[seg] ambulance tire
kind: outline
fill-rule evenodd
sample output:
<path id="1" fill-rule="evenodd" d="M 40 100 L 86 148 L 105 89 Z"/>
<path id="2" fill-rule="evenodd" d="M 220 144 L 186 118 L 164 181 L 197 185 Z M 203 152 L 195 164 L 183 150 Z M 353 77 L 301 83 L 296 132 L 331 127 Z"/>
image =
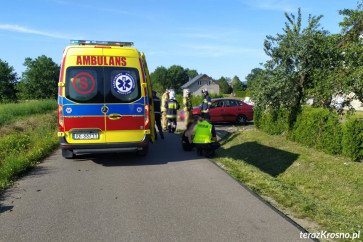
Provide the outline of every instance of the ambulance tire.
<path id="1" fill-rule="evenodd" d="M 62 156 L 67 159 L 71 159 L 75 158 L 75 153 L 74 155 L 73 151 L 66 149 L 62 149 Z"/>
<path id="2" fill-rule="evenodd" d="M 137 153 L 138 156 L 146 156 L 148 152 L 149 146 L 144 147 L 142 150 L 138 150 Z"/>

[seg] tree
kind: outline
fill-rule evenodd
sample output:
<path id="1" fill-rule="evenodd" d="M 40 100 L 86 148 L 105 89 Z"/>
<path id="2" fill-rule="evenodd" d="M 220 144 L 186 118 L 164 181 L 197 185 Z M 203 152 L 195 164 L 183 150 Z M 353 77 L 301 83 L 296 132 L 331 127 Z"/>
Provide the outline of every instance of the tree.
<path id="1" fill-rule="evenodd" d="M 313 16 L 309 15 L 307 28 L 302 29 L 301 24 L 301 10 L 298 8 L 298 16 L 285 14 L 287 20 L 282 34 L 279 34 L 275 37 L 267 35 L 264 45 L 265 52 L 270 58 L 265 65 L 269 79 L 261 82 L 259 86 L 261 89 L 253 94 L 253 98 L 257 104 L 264 109 L 268 108 L 283 107 L 289 109 L 289 124 L 291 129 L 296 119 L 298 113 L 301 109 L 301 104 L 304 97 L 304 91 L 313 85 L 313 77 L 312 73 L 322 68 L 321 61 L 322 58 L 320 48 L 328 32 L 321 29 L 319 22 L 322 16 Z"/>
<path id="2" fill-rule="evenodd" d="M 363 79 L 362 75 L 363 71 L 363 54 L 362 34 L 363 28 L 363 1 L 360 2 L 355 10 L 348 9 L 340 10 L 338 14 L 345 16 L 343 21 L 339 24 L 342 28 L 343 39 L 339 44 L 340 52 L 344 54 L 342 55 L 344 59 L 343 65 L 336 69 L 335 78 L 341 81 L 343 89 L 346 93 L 354 92 L 358 99 L 363 103 Z"/>
<path id="3" fill-rule="evenodd" d="M 177 93 L 181 93 L 181 86 L 190 80 L 189 79 L 189 78 L 193 78 L 199 74 L 196 70 L 185 69 L 182 67 L 178 65 L 174 65 L 168 68 L 168 69 L 162 66 L 156 68 L 155 70 L 150 76 L 153 87 L 156 90 L 162 92 L 166 89 L 174 89 Z"/>
<path id="4" fill-rule="evenodd" d="M 330 35 L 323 38 L 320 44 L 320 48 L 316 50 L 319 57 L 320 55 L 320 63 L 317 67 L 311 74 L 312 84 L 306 87 L 305 91 L 305 95 L 308 98 L 314 98 L 314 106 L 323 107 L 330 107 L 332 96 L 337 94 L 341 90 L 343 90 L 343 87 L 340 81 L 336 78 L 335 73 L 343 63 L 343 57 L 337 46 L 341 38 L 341 35 Z"/>
<path id="5" fill-rule="evenodd" d="M 19 96 L 24 99 L 37 99 L 56 98 L 57 94 L 59 77 L 60 70 L 60 66 L 50 58 L 43 55 L 38 57 L 34 60 L 30 58 L 26 58 L 24 64 L 26 67 L 26 69 L 22 76 L 21 82 L 16 86 L 19 91 Z"/>
<path id="6" fill-rule="evenodd" d="M 250 74 L 249 74 L 245 77 L 247 81 L 247 90 L 253 90 L 255 85 L 257 85 L 256 83 L 260 81 L 264 74 L 264 70 L 260 68 L 255 68 L 253 69 L 252 69 Z"/>
<path id="7" fill-rule="evenodd" d="M 234 92 L 241 91 L 245 90 L 246 89 L 243 83 L 242 83 L 238 77 L 239 76 L 234 76 L 233 80 L 232 78 L 232 84 L 231 82 L 233 89 Z"/>
<path id="8" fill-rule="evenodd" d="M 227 78 L 223 77 L 222 77 L 219 79 L 215 81 L 219 84 L 220 88 L 220 92 L 224 94 L 230 94 L 232 91 L 232 89 L 229 84 Z"/>
<path id="9" fill-rule="evenodd" d="M 7 63 L 7 62 L 0 59 L 0 102 L 4 102 L 15 101 L 16 99 L 16 91 L 15 87 L 17 80 L 17 75 L 14 71 L 14 68 Z"/>
<path id="10" fill-rule="evenodd" d="M 189 78 L 192 79 L 197 76 L 198 76 L 198 72 L 195 70 L 191 70 L 187 68 L 186 71 Z"/>
<path id="11" fill-rule="evenodd" d="M 186 71 L 183 67 L 177 65 L 173 65 L 168 69 L 167 78 L 169 86 L 168 88 L 170 88 L 174 89 L 176 93 L 181 93 L 181 86 L 190 80 Z"/>
<path id="12" fill-rule="evenodd" d="M 168 71 L 165 67 L 161 66 L 159 68 L 158 66 L 155 70 L 150 76 L 153 89 L 159 91 L 157 92 L 162 93 L 168 88 L 169 84 L 168 85 L 167 75 Z"/>

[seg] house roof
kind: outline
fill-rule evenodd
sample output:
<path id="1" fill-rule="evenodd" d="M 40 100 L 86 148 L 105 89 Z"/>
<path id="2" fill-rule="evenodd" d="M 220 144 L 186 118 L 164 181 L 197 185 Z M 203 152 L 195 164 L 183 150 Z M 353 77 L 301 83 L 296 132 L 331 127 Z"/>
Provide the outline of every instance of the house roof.
<path id="1" fill-rule="evenodd" d="M 188 81 L 188 82 L 181 86 L 182 89 L 184 89 L 188 87 L 192 84 L 197 81 L 204 76 L 208 77 L 209 78 L 206 74 L 201 74 L 199 75 Z"/>

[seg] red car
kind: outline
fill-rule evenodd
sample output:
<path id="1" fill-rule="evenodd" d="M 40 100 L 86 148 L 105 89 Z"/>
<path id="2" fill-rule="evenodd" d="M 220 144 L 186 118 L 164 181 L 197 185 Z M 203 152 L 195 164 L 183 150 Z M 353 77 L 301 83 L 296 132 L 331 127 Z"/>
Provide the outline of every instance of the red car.
<path id="1" fill-rule="evenodd" d="M 253 116 L 254 114 L 252 105 L 247 104 L 242 101 L 234 99 L 226 98 L 219 98 L 217 99 L 212 99 L 212 103 L 210 109 L 211 122 L 215 123 L 218 122 L 232 122 L 238 124 L 244 124 L 248 121 L 253 120 Z M 193 115 L 201 115 L 201 104 L 197 107 L 193 107 Z"/>

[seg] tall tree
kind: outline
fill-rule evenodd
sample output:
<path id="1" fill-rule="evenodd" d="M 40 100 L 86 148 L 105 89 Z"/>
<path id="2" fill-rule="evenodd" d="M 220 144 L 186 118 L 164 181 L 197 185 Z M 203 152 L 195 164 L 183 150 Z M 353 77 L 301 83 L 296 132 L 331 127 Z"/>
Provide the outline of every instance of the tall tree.
<path id="1" fill-rule="evenodd" d="M 50 58 L 44 55 L 42 55 L 33 60 L 34 59 L 28 58 L 25 59 L 24 66 L 26 66 L 26 70 L 23 73 L 21 81 L 17 88 L 19 91 L 19 96 L 24 99 L 35 99 L 56 98 L 57 94 L 58 86 L 57 84 L 59 80 L 60 66 L 57 64 Z"/>
<path id="2" fill-rule="evenodd" d="M 299 8 L 297 17 L 294 15 L 285 13 L 287 21 L 282 34 L 277 34 L 276 38 L 272 36 L 267 36 L 264 45 L 265 52 L 270 58 L 265 65 L 269 75 L 273 77 L 269 80 L 264 82 L 265 85 L 262 90 L 254 94 L 254 99 L 260 106 L 267 107 L 277 107 L 282 106 L 290 109 L 289 118 L 289 125 L 292 126 L 296 119 L 297 115 L 301 108 L 302 101 L 304 96 L 304 91 L 312 85 L 313 81 L 312 73 L 317 69 L 322 68 L 321 63 L 321 57 L 319 49 L 324 39 L 328 33 L 320 28 L 319 22 L 322 16 L 313 16 L 309 15 L 307 27 L 302 30 L 301 23 L 301 11 Z"/>
<path id="3" fill-rule="evenodd" d="M 233 89 L 234 92 L 241 91 L 245 90 L 245 86 L 244 85 L 240 80 L 238 76 L 234 76 L 232 80 L 232 84 L 231 82 Z"/>
<path id="4" fill-rule="evenodd" d="M 167 78 L 169 86 L 169 88 L 170 88 L 174 89 L 177 93 L 181 93 L 181 86 L 187 82 L 188 82 L 189 78 L 187 73 L 185 69 L 182 67 L 177 65 L 173 65 L 168 69 Z"/>
<path id="5" fill-rule="evenodd" d="M 362 75 L 363 71 L 363 43 L 362 45 L 363 35 L 362 33 L 363 29 L 363 1 L 361 0 L 358 4 L 357 8 L 353 10 L 349 9 L 346 9 L 339 11 L 339 14 L 344 16 L 344 20 L 340 24 L 342 30 L 343 38 L 339 45 L 340 51 L 343 55 L 344 61 L 340 68 L 337 68 L 336 75 L 337 79 L 341 80 L 343 88 L 346 92 L 353 92 L 360 101 L 363 102 L 363 79 Z"/>
<path id="6" fill-rule="evenodd" d="M 263 78 L 264 70 L 260 68 L 255 68 L 251 70 L 251 73 L 246 76 L 247 84 L 247 88 L 248 90 L 252 90 L 254 89 L 254 85 L 258 85 L 256 83 L 258 82 Z"/>
<path id="7" fill-rule="evenodd" d="M 0 102 L 4 102 L 15 101 L 16 99 L 16 92 L 15 87 L 17 80 L 17 75 L 14 71 L 14 68 L 7 63 L 7 62 L 0 59 Z"/>
<path id="8" fill-rule="evenodd" d="M 336 77 L 335 73 L 343 63 L 343 57 L 339 49 L 337 46 L 342 36 L 338 34 L 336 35 L 329 35 L 322 39 L 320 43 L 320 48 L 316 50 L 316 55 L 320 56 L 320 64 L 314 70 L 310 75 L 312 82 L 305 90 L 305 95 L 309 98 L 313 97 L 314 101 L 314 106 L 330 107 L 332 96 L 337 94 L 340 90 L 344 90 L 341 81 Z"/>
<path id="9" fill-rule="evenodd" d="M 161 66 L 159 68 L 158 66 L 155 70 L 150 76 L 153 89 L 154 89 L 161 93 L 165 91 L 165 89 L 167 89 L 169 85 L 167 77 L 168 70 L 165 67 Z"/>
<path id="10" fill-rule="evenodd" d="M 186 71 L 189 78 L 189 79 L 193 79 L 194 77 L 198 76 L 198 72 L 196 70 L 192 70 L 187 68 Z"/>
<path id="11" fill-rule="evenodd" d="M 232 90 L 229 84 L 227 79 L 225 77 L 221 77 L 221 78 L 215 81 L 219 84 L 220 88 L 220 92 L 224 94 L 230 94 Z"/>

